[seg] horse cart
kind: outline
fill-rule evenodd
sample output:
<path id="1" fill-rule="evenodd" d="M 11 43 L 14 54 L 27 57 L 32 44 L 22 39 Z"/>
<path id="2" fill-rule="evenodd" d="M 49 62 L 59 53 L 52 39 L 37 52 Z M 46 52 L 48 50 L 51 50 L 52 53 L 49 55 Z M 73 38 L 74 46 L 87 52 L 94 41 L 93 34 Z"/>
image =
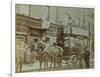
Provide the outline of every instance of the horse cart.
<path id="1" fill-rule="evenodd" d="M 79 60 L 79 52 L 78 48 L 74 48 L 64 47 L 63 60 L 64 62 L 62 63 L 69 65 L 67 66 L 72 66 L 72 67 L 76 65 L 74 64 L 78 64 Z"/>

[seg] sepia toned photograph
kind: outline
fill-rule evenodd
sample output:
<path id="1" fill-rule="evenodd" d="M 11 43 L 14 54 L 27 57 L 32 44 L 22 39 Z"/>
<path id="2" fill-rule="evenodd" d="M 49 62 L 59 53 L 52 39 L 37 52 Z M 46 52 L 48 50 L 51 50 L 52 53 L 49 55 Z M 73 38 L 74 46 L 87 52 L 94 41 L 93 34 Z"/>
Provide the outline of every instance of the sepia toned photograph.
<path id="1" fill-rule="evenodd" d="M 89 69 L 93 69 L 95 68 L 94 53 L 95 55 L 94 42 L 94 13 L 95 9 L 93 8 L 74 7 L 58 6 L 41 5 L 23 4 L 15 4 L 15 49 L 15 71 L 16 73 L 33 72 L 38 72 L 53 71 L 72 70 Z"/>

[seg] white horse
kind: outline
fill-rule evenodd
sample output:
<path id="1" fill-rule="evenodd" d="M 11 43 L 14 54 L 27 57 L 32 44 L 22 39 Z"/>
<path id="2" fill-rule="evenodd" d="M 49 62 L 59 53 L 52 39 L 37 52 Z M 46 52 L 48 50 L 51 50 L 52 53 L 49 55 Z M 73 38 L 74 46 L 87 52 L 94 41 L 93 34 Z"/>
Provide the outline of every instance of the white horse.
<path id="1" fill-rule="evenodd" d="M 39 55 L 40 69 L 41 71 L 42 64 L 44 61 L 44 71 L 47 67 L 48 69 L 48 62 L 50 62 L 49 70 L 50 69 L 51 69 L 53 63 L 54 65 L 54 69 L 56 66 L 56 64 L 57 62 L 60 67 L 61 65 L 61 64 L 63 53 L 64 51 L 62 50 L 64 49 L 59 46 L 56 46 L 52 45 L 48 47 L 48 49 L 47 47 L 45 51 L 40 51 L 39 54 L 41 55 Z M 44 49 L 42 47 L 43 45 L 41 43 L 41 48 Z"/>

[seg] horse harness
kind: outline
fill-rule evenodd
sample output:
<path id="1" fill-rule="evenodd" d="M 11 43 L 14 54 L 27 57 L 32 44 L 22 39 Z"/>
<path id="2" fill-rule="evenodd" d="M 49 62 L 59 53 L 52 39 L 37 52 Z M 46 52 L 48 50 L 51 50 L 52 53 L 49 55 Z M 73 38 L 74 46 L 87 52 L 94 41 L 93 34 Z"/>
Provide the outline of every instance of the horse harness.
<path id="1" fill-rule="evenodd" d="M 48 55 L 56 59 L 57 59 L 57 58 L 59 55 L 61 51 L 62 50 L 58 47 L 56 47 L 59 51 L 59 53 L 57 57 L 56 57 L 47 51 L 46 52 Z M 51 44 L 50 46 L 52 46 Z"/>

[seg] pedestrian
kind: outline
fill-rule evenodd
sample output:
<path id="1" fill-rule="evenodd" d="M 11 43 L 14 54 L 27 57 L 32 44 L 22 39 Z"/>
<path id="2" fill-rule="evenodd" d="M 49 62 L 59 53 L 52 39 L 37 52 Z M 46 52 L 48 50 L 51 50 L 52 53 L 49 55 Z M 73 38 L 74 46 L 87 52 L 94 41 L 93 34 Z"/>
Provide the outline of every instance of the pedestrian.
<path id="1" fill-rule="evenodd" d="M 34 39 L 33 50 L 32 50 L 33 62 L 37 61 L 36 60 L 38 49 L 37 44 L 38 46 L 38 39 Z"/>
<path id="2" fill-rule="evenodd" d="M 48 47 L 51 46 L 50 39 L 51 38 L 47 37 L 46 38 L 44 41 L 45 48 L 44 48 L 43 52 L 47 52 Z"/>
<path id="3" fill-rule="evenodd" d="M 90 60 L 90 55 L 89 48 L 86 47 L 86 48 L 83 55 L 84 55 L 84 59 L 86 67 L 87 68 L 91 67 L 90 66 L 89 64 Z"/>

